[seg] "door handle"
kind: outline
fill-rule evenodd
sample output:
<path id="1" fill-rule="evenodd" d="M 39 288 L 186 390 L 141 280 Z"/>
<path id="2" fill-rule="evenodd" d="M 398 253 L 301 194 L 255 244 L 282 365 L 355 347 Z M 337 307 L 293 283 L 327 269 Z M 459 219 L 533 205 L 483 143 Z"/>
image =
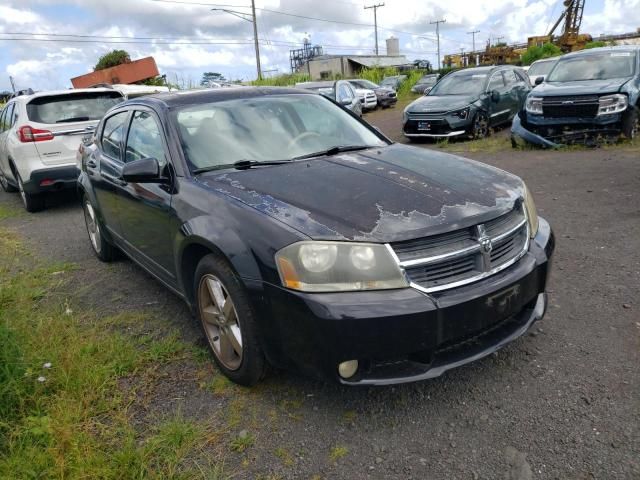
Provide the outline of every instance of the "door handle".
<path id="1" fill-rule="evenodd" d="M 96 168 L 97 166 L 97 165 L 94 160 L 89 160 L 86 162 L 86 166 L 90 168 Z"/>

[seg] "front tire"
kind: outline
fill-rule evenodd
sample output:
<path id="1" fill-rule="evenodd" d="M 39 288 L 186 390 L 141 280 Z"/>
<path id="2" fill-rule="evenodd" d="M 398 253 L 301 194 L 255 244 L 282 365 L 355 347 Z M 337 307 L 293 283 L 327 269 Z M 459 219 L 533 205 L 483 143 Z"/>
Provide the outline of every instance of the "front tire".
<path id="1" fill-rule="evenodd" d="M 218 367 L 229 379 L 238 384 L 251 387 L 263 378 L 266 368 L 266 361 L 258 337 L 256 317 L 245 289 L 239 278 L 225 260 L 213 254 L 209 254 L 202 258 L 197 267 L 194 278 L 194 289 L 197 308 L 196 312 L 214 359 Z"/>
<path id="2" fill-rule="evenodd" d="M 638 107 L 631 107 L 628 111 L 623 118 L 622 125 L 622 133 L 627 139 L 632 140 L 637 139 L 640 132 L 640 121 L 638 111 Z"/>
<path id="3" fill-rule="evenodd" d="M 24 188 L 23 182 L 19 174 L 16 171 L 15 175 L 18 185 L 18 189 L 20 193 L 24 206 L 27 212 L 34 213 L 43 210 L 45 207 L 45 197 L 41 194 L 32 194 L 25 191 Z"/>
<path id="4" fill-rule="evenodd" d="M 101 226 L 95 210 L 86 194 L 83 198 L 83 209 L 87 231 L 92 248 L 98 259 L 104 262 L 110 262 L 116 258 L 117 252 L 116 247 L 109 243 L 103 236 Z"/>
<path id="5" fill-rule="evenodd" d="M 482 112 L 477 112 L 473 120 L 470 134 L 473 140 L 479 140 L 487 137 L 490 135 L 489 124 L 488 119 L 486 114 Z"/>

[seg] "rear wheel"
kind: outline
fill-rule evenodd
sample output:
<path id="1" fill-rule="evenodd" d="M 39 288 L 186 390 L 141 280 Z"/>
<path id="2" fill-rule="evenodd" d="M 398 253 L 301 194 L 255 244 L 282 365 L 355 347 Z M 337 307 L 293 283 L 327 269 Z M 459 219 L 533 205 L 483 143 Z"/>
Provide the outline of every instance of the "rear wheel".
<path id="1" fill-rule="evenodd" d="M 17 189 L 12 185 L 8 182 L 8 180 L 5 175 L 1 170 L 0 173 L 0 185 L 5 192 L 12 193 L 17 191 Z"/>
<path id="2" fill-rule="evenodd" d="M 640 120 L 638 112 L 638 107 L 632 107 L 625 115 L 622 122 L 622 132 L 625 137 L 630 140 L 634 140 L 638 138 L 638 135 L 640 131 Z"/>
<path id="3" fill-rule="evenodd" d="M 95 211 L 89 199 L 85 195 L 83 198 L 83 208 L 86 226 L 91 245 L 96 256 L 103 262 L 111 262 L 116 256 L 117 252 L 116 248 L 103 237 L 101 227 Z"/>
<path id="4" fill-rule="evenodd" d="M 25 191 L 24 188 L 23 182 L 19 174 L 16 171 L 15 175 L 18 185 L 18 189 L 20 193 L 24 206 L 27 211 L 31 213 L 37 212 L 43 210 L 45 206 L 45 200 L 43 194 L 32 194 Z"/>
<path id="5" fill-rule="evenodd" d="M 256 319 L 245 289 L 238 277 L 225 260 L 211 254 L 204 257 L 197 266 L 194 281 L 194 289 L 197 305 L 197 314 L 216 363 L 222 372 L 235 383 L 247 386 L 255 385 L 265 374 L 266 361 L 258 340 Z"/>

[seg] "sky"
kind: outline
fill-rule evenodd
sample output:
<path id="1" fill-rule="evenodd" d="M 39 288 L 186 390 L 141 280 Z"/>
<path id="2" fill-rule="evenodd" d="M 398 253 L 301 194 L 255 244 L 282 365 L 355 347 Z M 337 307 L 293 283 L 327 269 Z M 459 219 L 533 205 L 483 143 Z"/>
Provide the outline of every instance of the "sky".
<path id="1" fill-rule="evenodd" d="M 205 71 L 220 72 L 230 79 L 250 80 L 256 78 L 252 23 L 231 14 L 211 9 L 218 8 L 250 13 L 249 0 L 0 0 L 0 91 L 11 89 L 9 77 L 13 77 L 17 88 L 32 88 L 36 90 L 68 88 L 72 77 L 90 72 L 100 56 L 113 49 L 124 49 L 135 59 L 151 55 L 155 58 L 160 71 L 172 82 L 197 84 Z M 289 72 L 289 49 L 301 47 L 305 38 L 323 47 L 326 54 L 372 54 L 374 50 L 373 10 L 363 7 L 377 3 L 385 3 L 377 10 L 380 53 L 385 54 L 385 39 L 394 36 L 400 40 L 400 53 L 411 59 L 427 59 L 437 64 L 435 20 L 446 20 L 440 27 L 441 55 L 472 49 L 472 36 L 466 32 L 476 30 L 476 48 L 482 48 L 489 38 L 510 42 L 525 42 L 528 36 L 544 34 L 562 12 L 562 0 L 379 0 L 256 0 L 257 22 L 262 67 L 268 76 Z M 587 0 L 581 31 L 594 35 L 633 32 L 640 28 L 640 0 Z"/>

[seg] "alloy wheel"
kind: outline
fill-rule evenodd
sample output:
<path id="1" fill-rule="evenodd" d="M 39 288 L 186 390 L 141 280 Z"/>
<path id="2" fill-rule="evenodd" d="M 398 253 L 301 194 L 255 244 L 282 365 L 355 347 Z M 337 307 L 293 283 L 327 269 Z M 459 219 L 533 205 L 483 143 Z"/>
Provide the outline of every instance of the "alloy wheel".
<path id="1" fill-rule="evenodd" d="M 200 316 L 207 339 L 219 361 L 229 370 L 237 370 L 242 363 L 243 355 L 242 335 L 241 326 L 234 303 L 225 287 L 219 279 L 213 275 L 205 274 L 200 281 L 198 295 L 198 303 Z"/>
<path id="2" fill-rule="evenodd" d="M 84 206 L 85 220 L 87 228 L 91 243 L 95 251 L 99 254 L 101 249 L 100 236 L 100 232 L 98 222 L 96 218 L 95 212 L 90 202 L 87 199 Z"/>
<path id="3" fill-rule="evenodd" d="M 486 137 L 488 133 L 488 123 L 487 119 L 485 115 L 480 113 L 476 115 L 474 120 L 473 131 L 473 139 L 481 139 Z"/>

